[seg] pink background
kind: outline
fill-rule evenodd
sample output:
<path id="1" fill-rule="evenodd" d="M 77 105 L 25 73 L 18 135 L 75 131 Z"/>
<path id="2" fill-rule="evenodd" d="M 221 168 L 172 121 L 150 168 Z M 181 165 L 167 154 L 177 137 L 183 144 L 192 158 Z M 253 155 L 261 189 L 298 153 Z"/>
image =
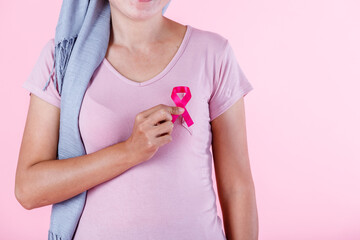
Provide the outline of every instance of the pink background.
<path id="1" fill-rule="evenodd" d="M 246 109 L 249 152 L 256 189 L 260 228 L 259 239 L 280 240 L 303 240 L 307 239 L 346 240 L 360 239 L 360 106 L 360 28 L 359 1 L 351 0 L 272 0 L 244 1 L 228 0 L 223 4 L 213 0 L 173 0 L 165 15 L 178 22 L 218 33 L 229 39 L 236 53 L 240 64 L 254 89 L 246 98 Z M 1 69 L 0 92 L 1 115 L 0 134 L 1 152 L 0 171 L 0 187 L 2 192 L 0 200 L 0 239 L 46 239 L 50 216 L 50 206 L 28 211 L 21 207 L 14 197 L 14 182 L 16 165 L 29 102 L 28 92 L 20 86 L 30 73 L 44 45 L 55 33 L 55 28 L 61 4 L 59 0 L 8 1 L 0 0 L 0 63 Z"/>

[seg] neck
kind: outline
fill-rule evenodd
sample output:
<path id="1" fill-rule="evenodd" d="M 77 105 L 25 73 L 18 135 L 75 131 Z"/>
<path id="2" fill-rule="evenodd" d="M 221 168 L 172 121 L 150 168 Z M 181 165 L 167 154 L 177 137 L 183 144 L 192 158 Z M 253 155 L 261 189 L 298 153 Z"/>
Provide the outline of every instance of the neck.
<path id="1" fill-rule="evenodd" d="M 126 47 L 130 49 L 139 48 L 145 47 L 152 43 L 160 41 L 162 39 L 164 32 L 164 28 L 167 22 L 165 17 L 160 13 L 150 18 L 142 20 L 133 20 L 125 16 L 121 12 L 117 12 L 111 15 L 111 19 L 110 42 L 113 45 L 120 45 Z M 115 9 L 112 10 L 116 11 Z"/>

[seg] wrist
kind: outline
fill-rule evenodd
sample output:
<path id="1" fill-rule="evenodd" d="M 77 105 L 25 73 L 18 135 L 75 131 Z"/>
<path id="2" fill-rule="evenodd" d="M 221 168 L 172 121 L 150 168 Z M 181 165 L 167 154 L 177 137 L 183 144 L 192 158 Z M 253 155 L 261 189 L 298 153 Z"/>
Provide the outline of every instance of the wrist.
<path id="1" fill-rule="evenodd" d="M 126 141 L 119 143 L 122 144 L 123 150 L 124 153 L 125 151 L 125 161 L 132 165 L 136 165 L 141 162 L 140 161 L 140 160 L 133 148 L 132 149 L 131 145 L 127 139 Z"/>

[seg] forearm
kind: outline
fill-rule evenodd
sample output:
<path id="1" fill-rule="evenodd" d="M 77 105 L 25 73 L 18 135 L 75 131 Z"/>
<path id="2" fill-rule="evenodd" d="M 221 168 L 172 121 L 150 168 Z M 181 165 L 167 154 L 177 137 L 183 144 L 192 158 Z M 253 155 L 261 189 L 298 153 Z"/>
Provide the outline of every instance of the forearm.
<path id="1" fill-rule="evenodd" d="M 136 161 L 130 156 L 125 143 L 122 142 L 105 148 L 93 153 L 71 158 L 58 160 L 49 160 L 40 162 L 28 168 L 18 181 L 17 185 L 20 186 L 19 195 L 22 200 L 22 204 L 25 208 L 30 209 L 52 204 L 68 199 L 93 187 L 117 176 L 135 165 Z"/>
<path id="2" fill-rule="evenodd" d="M 258 240 L 258 219 L 255 192 L 253 184 L 247 184 L 240 187 L 235 192 L 231 193 L 226 196 L 225 195 L 219 196 L 223 217 L 225 231 L 227 240 Z"/>

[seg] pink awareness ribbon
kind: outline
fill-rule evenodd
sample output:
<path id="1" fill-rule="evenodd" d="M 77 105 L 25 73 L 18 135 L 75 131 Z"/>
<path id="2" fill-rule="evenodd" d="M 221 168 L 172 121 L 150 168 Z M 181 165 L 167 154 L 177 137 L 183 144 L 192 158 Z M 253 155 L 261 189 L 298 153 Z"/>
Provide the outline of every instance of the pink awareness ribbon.
<path id="1" fill-rule="evenodd" d="M 172 100 L 173 100 L 177 107 L 181 107 L 184 108 L 184 112 L 181 114 L 189 128 L 192 124 L 193 126 L 193 121 L 188 112 L 185 106 L 189 101 L 191 98 L 191 93 L 189 87 L 183 86 L 176 86 L 175 88 L 174 86 L 171 96 Z M 179 98 L 177 94 L 178 93 L 185 93 L 185 94 L 182 99 Z M 179 115 L 172 115 L 173 118 L 172 121 L 174 123 Z"/>

